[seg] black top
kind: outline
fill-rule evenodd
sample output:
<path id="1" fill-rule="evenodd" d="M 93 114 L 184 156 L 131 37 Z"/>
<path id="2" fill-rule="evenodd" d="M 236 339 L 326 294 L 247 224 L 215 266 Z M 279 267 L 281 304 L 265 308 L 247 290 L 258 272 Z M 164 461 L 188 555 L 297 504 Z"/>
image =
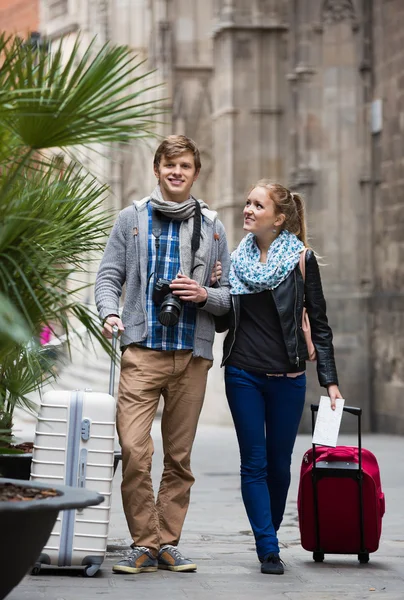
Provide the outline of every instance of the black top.
<path id="1" fill-rule="evenodd" d="M 240 320 L 236 333 L 235 342 L 231 352 L 225 364 L 251 371 L 275 374 L 295 372 L 302 369 L 290 364 L 278 313 L 270 290 L 254 294 L 244 294 L 240 296 Z"/>
<path id="2" fill-rule="evenodd" d="M 320 385 L 326 387 L 332 384 L 338 384 L 338 379 L 335 362 L 332 331 L 329 325 L 326 312 L 326 304 L 322 288 L 319 266 L 313 251 L 309 249 L 306 254 L 306 274 L 305 283 L 298 265 L 294 270 L 284 281 L 271 292 L 278 312 L 284 340 L 287 350 L 290 363 L 299 367 L 297 372 L 305 370 L 305 362 L 309 357 L 302 326 L 302 311 L 305 303 L 311 326 L 311 335 L 316 351 L 316 367 Z M 223 360 L 222 364 L 226 364 L 234 343 L 240 320 L 240 303 L 241 295 L 232 296 L 232 308 L 225 317 L 215 317 L 215 331 L 228 331 L 223 347 Z"/>

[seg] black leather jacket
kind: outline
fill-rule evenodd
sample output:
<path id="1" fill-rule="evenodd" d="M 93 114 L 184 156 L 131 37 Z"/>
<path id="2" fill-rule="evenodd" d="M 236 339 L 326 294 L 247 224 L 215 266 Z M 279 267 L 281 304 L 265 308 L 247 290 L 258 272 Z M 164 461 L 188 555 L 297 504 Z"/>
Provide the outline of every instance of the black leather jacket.
<path id="1" fill-rule="evenodd" d="M 306 279 L 304 283 L 299 266 L 276 288 L 271 291 L 279 316 L 284 339 L 291 364 L 304 368 L 305 361 L 308 357 L 308 352 L 302 328 L 302 312 L 304 299 L 310 322 L 312 340 L 316 350 L 317 358 L 317 371 L 320 385 L 326 387 L 331 384 L 338 384 L 338 380 L 334 356 L 334 350 L 332 342 L 332 333 L 326 314 L 326 304 L 323 292 L 318 264 L 313 251 L 308 250 L 306 254 Z M 234 343 L 240 314 L 240 296 L 232 296 L 232 310 L 224 317 L 220 317 L 216 323 L 216 331 L 222 331 L 229 330 L 224 342 L 224 351 L 222 365 L 226 363 Z"/>

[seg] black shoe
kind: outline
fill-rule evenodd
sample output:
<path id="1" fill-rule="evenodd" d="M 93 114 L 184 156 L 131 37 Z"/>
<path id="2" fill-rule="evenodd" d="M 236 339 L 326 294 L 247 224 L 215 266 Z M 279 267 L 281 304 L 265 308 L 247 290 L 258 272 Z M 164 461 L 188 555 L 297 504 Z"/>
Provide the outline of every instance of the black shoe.
<path id="1" fill-rule="evenodd" d="M 262 562 L 261 567 L 261 572 L 265 574 L 284 574 L 284 570 L 283 561 L 280 559 L 279 554 L 272 553 L 267 556 Z"/>

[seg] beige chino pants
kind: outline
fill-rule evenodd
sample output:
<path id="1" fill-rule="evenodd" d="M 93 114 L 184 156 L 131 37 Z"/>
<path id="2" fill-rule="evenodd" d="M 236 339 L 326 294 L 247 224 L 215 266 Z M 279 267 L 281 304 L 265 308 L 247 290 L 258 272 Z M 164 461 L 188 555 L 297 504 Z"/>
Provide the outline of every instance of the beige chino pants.
<path id="1" fill-rule="evenodd" d="M 122 355 L 117 411 L 117 428 L 122 451 L 123 479 L 121 488 L 123 505 L 129 529 L 135 545 L 148 547 L 155 556 L 163 544 L 178 544 L 189 504 L 190 489 L 194 481 L 190 465 L 190 456 L 206 388 L 207 375 L 213 361 L 193 356 L 191 351 L 157 351 L 136 346 L 129 346 Z M 151 476 L 151 467 L 154 448 L 151 436 L 151 429 L 161 394 L 165 400 L 161 424 L 164 458 L 164 468 L 157 498 L 155 502 Z"/>

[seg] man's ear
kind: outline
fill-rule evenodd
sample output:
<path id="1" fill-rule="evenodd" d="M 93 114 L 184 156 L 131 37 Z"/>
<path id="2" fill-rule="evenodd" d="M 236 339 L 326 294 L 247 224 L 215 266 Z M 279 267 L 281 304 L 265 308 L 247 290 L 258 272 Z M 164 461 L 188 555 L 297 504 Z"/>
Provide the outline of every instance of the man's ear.
<path id="1" fill-rule="evenodd" d="M 200 173 L 200 169 L 198 169 L 195 173 L 193 181 L 195 182 L 197 179 Z"/>
<path id="2" fill-rule="evenodd" d="M 159 167 L 158 168 L 155 164 L 153 168 L 154 172 L 154 173 L 157 179 L 159 179 L 160 178 Z"/>

